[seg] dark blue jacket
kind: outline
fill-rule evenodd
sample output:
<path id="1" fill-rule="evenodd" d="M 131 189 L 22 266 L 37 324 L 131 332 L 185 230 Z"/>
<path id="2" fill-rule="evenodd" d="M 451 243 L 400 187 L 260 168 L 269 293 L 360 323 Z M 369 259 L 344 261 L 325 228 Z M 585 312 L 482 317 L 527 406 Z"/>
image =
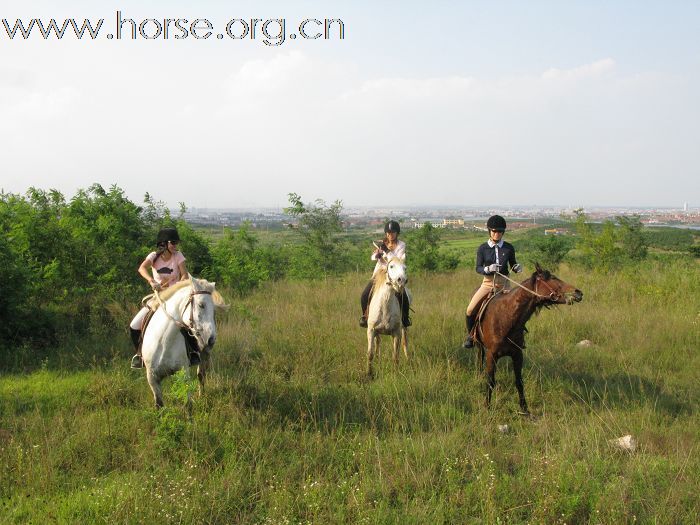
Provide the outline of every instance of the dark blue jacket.
<path id="1" fill-rule="evenodd" d="M 476 272 L 483 275 L 494 275 L 484 271 L 484 267 L 496 263 L 501 265 L 499 272 L 505 275 L 509 275 L 509 270 L 516 264 L 515 249 L 510 243 L 503 241 L 502 247 L 494 246 L 493 248 L 489 246 L 488 242 L 483 243 L 477 250 L 476 265 Z"/>

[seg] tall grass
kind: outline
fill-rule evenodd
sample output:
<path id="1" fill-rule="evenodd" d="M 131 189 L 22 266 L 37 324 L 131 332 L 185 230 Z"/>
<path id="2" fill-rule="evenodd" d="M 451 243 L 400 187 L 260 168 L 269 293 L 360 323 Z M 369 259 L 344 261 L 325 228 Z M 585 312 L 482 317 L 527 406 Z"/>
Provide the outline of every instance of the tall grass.
<path id="1" fill-rule="evenodd" d="M 491 411 L 484 410 L 484 379 L 476 368 L 473 354 L 461 349 L 464 308 L 479 277 L 471 272 L 411 276 L 415 310 L 409 344 L 410 359 L 392 365 L 389 339 L 383 342 L 373 382 L 365 377 L 366 334 L 357 325 L 360 292 L 368 276 L 355 274 L 315 283 L 285 282 L 270 284 L 233 306 L 220 320 L 213 372 L 204 397 L 196 399 L 191 419 L 173 389 L 166 396 L 166 410 L 156 413 L 143 373 L 128 370 L 129 346 L 125 336 L 108 341 L 79 343 L 42 357 L 35 372 L 0 377 L 0 523 L 550 523 L 695 523 L 700 520 L 699 475 L 700 277 L 697 272 L 659 266 L 601 276 L 563 268 L 558 275 L 584 291 L 584 302 L 543 312 L 529 322 L 524 377 L 533 419 L 517 417 L 517 399 L 509 360 L 499 362 L 496 392 Z M 618 450 L 608 442 L 630 432 L 640 443 L 634 454 Z M 581 338 L 593 341 L 592 348 L 577 347 Z"/>

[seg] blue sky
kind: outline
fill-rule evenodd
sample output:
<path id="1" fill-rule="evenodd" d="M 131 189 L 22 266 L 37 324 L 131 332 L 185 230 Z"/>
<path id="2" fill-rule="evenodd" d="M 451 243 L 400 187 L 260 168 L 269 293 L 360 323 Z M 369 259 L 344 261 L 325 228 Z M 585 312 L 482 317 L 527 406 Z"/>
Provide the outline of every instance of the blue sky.
<path id="1" fill-rule="evenodd" d="M 205 40 L 78 41 L 74 39 L 10 41 L 0 26 L 0 106 L 4 125 L 0 131 L 0 188 L 22 193 L 30 186 L 59 189 L 68 195 L 95 182 L 120 185 L 136 202 L 147 192 L 166 202 L 201 207 L 283 206 L 290 191 L 309 199 L 343 200 L 347 205 L 555 205 L 700 206 L 700 107 L 697 94 L 700 90 L 700 4 L 696 2 L 611 2 L 593 1 L 541 2 L 198 2 L 120 2 L 118 6 L 91 2 L 11 2 L 0 6 L 0 18 L 105 18 L 105 31 L 113 29 L 115 10 L 139 21 L 148 18 L 207 18 L 219 29 L 231 18 L 286 18 L 288 34 L 305 18 L 341 18 L 346 28 L 345 41 L 289 40 L 274 48 L 257 41 Z"/>

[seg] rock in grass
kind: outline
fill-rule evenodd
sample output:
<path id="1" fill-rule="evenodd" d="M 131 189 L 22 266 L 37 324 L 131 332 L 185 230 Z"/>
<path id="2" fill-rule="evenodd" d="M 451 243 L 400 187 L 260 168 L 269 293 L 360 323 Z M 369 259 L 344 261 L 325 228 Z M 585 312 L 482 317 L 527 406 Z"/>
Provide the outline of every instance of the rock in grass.
<path id="1" fill-rule="evenodd" d="M 509 426 L 506 424 L 501 424 L 503 425 L 498 425 L 498 429 L 501 433 L 505 433 L 504 434 L 509 432 Z"/>
<path id="2" fill-rule="evenodd" d="M 575 345 L 580 348 L 589 348 L 593 346 L 593 345 L 592 341 L 585 339 L 581 341 Z"/>
<path id="3" fill-rule="evenodd" d="M 637 441 L 633 436 L 628 434 L 619 438 L 608 441 L 614 446 L 621 450 L 628 452 L 635 452 L 637 445 Z"/>

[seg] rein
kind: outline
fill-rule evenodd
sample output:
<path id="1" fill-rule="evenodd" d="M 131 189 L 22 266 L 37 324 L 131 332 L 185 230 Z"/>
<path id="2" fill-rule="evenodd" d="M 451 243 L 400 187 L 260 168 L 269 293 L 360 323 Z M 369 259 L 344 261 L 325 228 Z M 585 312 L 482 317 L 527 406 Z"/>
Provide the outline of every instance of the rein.
<path id="1" fill-rule="evenodd" d="M 514 284 L 525 290 L 529 293 L 543 299 L 548 299 L 553 300 L 558 294 L 543 280 L 538 277 L 536 278 L 535 287 L 535 291 L 531 290 L 514 280 L 503 274 L 499 272 L 494 273 L 504 278 Z M 537 292 L 537 285 L 540 281 L 543 284 L 548 288 L 550 292 L 549 296 L 542 295 Z"/>

